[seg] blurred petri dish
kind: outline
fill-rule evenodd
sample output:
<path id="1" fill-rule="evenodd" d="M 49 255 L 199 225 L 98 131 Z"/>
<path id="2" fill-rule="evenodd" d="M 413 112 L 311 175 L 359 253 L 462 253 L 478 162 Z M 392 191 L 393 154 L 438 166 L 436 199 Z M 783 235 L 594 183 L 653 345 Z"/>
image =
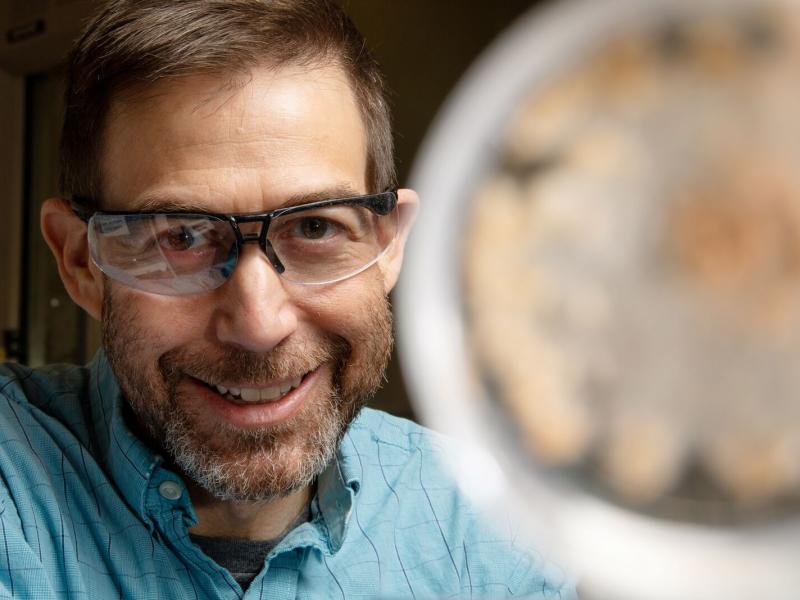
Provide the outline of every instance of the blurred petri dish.
<path id="1" fill-rule="evenodd" d="M 582 577 L 586 598 L 788 598 L 796 596 L 800 497 L 800 292 L 800 115 L 800 8 L 796 2 L 759 0 L 706 2 L 598 0 L 560 3 L 523 17 L 477 62 L 444 108 L 421 153 L 411 179 L 424 201 L 397 296 L 398 340 L 416 408 L 427 423 L 490 454 L 485 477 L 471 473 L 474 462 L 453 458 L 470 494 L 498 509 L 510 507 L 529 529 Z"/>

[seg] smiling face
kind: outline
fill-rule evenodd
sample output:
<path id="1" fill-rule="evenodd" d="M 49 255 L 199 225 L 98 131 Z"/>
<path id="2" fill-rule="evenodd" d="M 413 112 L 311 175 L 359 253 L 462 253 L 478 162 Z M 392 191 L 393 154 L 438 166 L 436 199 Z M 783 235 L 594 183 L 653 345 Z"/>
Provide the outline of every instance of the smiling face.
<path id="1" fill-rule="evenodd" d="M 232 277 L 214 291 L 188 296 L 158 296 L 128 288 L 103 277 L 92 265 L 93 275 L 102 285 L 103 343 L 136 425 L 191 479 L 220 499 L 238 500 L 269 499 L 309 484 L 329 461 L 348 423 L 380 382 L 391 347 L 391 319 L 385 294 L 393 285 L 402 252 L 402 240 L 395 251 L 359 275 L 332 285 L 302 286 L 280 278 L 256 244 L 246 244 Z M 366 137 L 357 105 L 345 76 L 336 66 L 256 68 L 242 85 L 226 85 L 226 79 L 196 75 L 164 82 L 113 104 L 106 133 L 102 167 L 104 186 L 102 209 L 134 212 L 176 204 L 210 212 L 231 213 L 263 212 L 311 198 L 366 194 Z"/>

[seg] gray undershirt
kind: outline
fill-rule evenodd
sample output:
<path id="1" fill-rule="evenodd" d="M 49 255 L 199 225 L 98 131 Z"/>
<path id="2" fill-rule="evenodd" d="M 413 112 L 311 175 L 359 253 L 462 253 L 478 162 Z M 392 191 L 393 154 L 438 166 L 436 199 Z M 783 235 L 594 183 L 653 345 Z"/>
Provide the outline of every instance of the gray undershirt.
<path id="1" fill-rule="evenodd" d="M 277 537 L 267 540 L 255 540 L 221 537 L 209 537 L 190 533 L 189 537 L 203 552 L 221 566 L 228 570 L 243 590 L 247 589 L 252 581 L 263 568 L 265 558 L 274 547 L 291 531 L 310 519 L 310 507 L 307 506 L 289 526 Z"/>

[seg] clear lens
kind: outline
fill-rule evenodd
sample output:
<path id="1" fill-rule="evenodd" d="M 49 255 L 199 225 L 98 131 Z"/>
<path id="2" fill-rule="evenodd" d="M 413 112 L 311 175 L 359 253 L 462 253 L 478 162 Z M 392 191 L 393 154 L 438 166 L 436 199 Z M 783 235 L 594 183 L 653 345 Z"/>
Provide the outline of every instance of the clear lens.
<path id="1" fill-rule="evenodd" d="M 92 258 L 101 270 L 113 279 L 136 289 L 163 295 L 185 295 L 201 293 L 217 288 L 231 275 L 238 259 L 238 251 L 234 229 L 228 221 L 215 216 L 199 214 L 113 214 L 95 213 L 89 221 L 89 242 Z M 396 208 L 386 215 L 380 215 L 365 207 L 353 205 L 336 205 L 295 211 L 271 219 L 267 239 L 284 268 L 281 276 L 293 282 L 305 284 L 323 284 L 335 282 L 357 274 L 374 264 L 390 247 L 398 231 L 398 217 Z"/>
<path id="2" fill-rule="evenodd" d="M 274 218 L 270 225 L 268 238 L 277 256 L 285 268 L 282 276 L 293 282 L 308 284 L 321 284 L 335 282 L 359 273 L 375 263 L 390 247 L 398 231 L 398 211 L 394 210 L 386 215 L 379 215 L 364 206 L 337 205 L 328 207 L 299 211 Z"/>
<path id="3" fill-rule="evenodd" d="M 116 215 L 97 213 L 89 221 L 89 240 L 93 260 L 104 273 L 121 283 L 149 292 L 166 295 L 182 295 L 206 292 L 219 286 L 230 276 L 237 259 L 236 238 L 230 224 L 218 218 L 205 215 L 134 214 Z"/>

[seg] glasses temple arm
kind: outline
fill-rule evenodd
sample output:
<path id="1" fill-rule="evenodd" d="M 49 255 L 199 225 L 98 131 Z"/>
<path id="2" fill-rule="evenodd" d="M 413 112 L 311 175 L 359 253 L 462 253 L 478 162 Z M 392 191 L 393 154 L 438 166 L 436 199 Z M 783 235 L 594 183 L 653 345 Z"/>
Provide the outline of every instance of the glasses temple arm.
<path id="1" fill-rule="evenodd" d="M 88 222 L 95 211 L 89 208 L 83 203 L 81 198 L 74 197 L 69 200 L 70 206 L 74 214 L 79 217 L 83 221 L 88 223 Z"/>

